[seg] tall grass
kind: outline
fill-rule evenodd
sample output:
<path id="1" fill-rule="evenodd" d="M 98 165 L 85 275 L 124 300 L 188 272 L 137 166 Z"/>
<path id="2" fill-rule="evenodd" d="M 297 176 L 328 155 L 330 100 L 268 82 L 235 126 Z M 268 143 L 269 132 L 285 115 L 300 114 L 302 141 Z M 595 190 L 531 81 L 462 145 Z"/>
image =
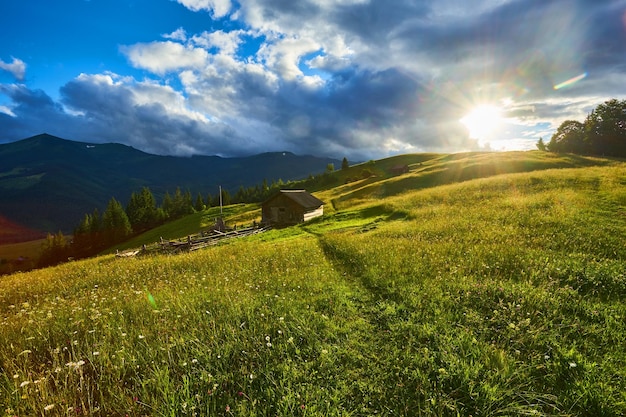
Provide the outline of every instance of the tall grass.
<path id="1" fill-rule="evenodd" d="M 7 415 L 127 415 L 131 416 L 238 415 L 264 416 L 461 415 L 623 415 L 626 411 L 626 306 L 626 245 L 626 168 L 618 166 L 516 174 L 403 193 L 381 200 L 361 200 L 358 207 L 337 212 L 302 227 L 279 230 L 188 254 L 122 259 L 106 256 L 3 278 L 0 282 L 0 400 Z"/>

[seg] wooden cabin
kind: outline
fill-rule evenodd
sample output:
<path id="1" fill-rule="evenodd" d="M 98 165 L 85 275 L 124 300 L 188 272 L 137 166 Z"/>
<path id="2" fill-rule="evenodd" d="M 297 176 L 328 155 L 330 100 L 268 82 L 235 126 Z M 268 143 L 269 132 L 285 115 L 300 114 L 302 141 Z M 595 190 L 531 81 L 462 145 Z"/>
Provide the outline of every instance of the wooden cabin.
<path id="1" fill-rule="evenodd" d="M 389 171 L 392 175 L 396 176 L 404 174 L 409 172 L 409 166 L 405 164 L 406 165 L 397 165 L 390 168 Z"/>
<path id="2" fill-rule="evenodd" d="M 262 222 L 266 224 L 283 225 L 290 225 L 305 222 L 319 216 L 323 215 L 323 208 L 324 202 L 318 199 L 306 191 L 301 189 L 296 190 L 281 190 L 262 203 Z"/>

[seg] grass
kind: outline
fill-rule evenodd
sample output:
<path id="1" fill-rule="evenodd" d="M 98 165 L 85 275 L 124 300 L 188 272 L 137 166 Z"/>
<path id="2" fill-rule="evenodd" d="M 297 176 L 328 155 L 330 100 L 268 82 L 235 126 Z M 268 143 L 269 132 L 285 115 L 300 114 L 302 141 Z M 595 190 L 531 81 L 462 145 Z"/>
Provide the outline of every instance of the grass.
<path id="1" fill-rule="evenodd" d="M 131 416 L 240 415 L 252 416 L 473 415 L 615 416 L 626 414 L 626 275 L 626 165 L 612 162 L 609 166 L 543 170 L 496 176 L 428 188 L 410 187 L 382 198 L 343 200 L 344 207 L 303 226 L 276 230 L 188 254 L 121 259 L 108 255 L 28 273 L 5 276 L 0 282 L 0 400 L 9 415 L 127 415 Z M 203 225 L 202 213 L 180 222 Z M 346 192 L 342 185 L 326 194 Z M 407 181 L 414 171 L 394 181 Z"/>

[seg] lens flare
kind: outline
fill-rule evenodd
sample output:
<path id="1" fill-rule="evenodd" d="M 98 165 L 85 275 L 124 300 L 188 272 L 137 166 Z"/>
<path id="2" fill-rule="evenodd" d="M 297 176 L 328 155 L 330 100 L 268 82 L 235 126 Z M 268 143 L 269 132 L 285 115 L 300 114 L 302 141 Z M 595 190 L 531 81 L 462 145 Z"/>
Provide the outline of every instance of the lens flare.
<path id="1" fill-rule="evenodd" d="M 569 79 L 561 83 L 554 85 L 554 90 L 557 90 L 570 86 L 583 79 L 586 78 L 587 74 L 586 72 L 579 75 Z"/>
<path id="2" fill-rule="evenodd" d="M 152 294 L 148 291 L 146 291 L 146 297 L 149 304 L 155 309 L 157 308 L 157 305 L 155 300 Z"/>

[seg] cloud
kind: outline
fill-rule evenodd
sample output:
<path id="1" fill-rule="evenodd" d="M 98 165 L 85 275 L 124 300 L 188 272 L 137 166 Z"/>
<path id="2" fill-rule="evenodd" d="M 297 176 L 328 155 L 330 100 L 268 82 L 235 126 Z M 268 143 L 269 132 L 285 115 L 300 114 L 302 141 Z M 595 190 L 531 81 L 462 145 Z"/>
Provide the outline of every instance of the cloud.
<path id="1" fill-rule="evenodd" d="M 172 39 L 170 40 L 185 42 L 187 39 L 187 34 L 185 29 L 181 27 L 180 26 L 177 30 L 169 34 L 163 34 L 162 37 L 166 39 Z"/>
<path id="2" fill-rule="evenodd" d="M 131 64 L 138 68 L 146 69 L 156 74 L 162 75 L 175 70 L 192 67 L 201 67 L 206 62 L 208 55 L 204 49 L 185 46 L 179 43 L 169 41 L 163 42 L 159 42 L 155 41 L 150 43 L 140 43 L 129 46 L 121 46 L 120 51 L 127 56 Z"/>
<path id="3" fill-rule="evenodd" d="M 220 30 L 212 32 L 204 32 L 198 35 L 193 36 L 191 40 L 192 43 L 197 46 L 209 50 L 213 48 L 217 49 L 221 53 L 229 55 L 234 55 L 239 47 L 243 43 L 241 37 L 247 34 L 244 30 L 235 30 L 227 32 Z"/>
<path id="4" fill-rule="evenodd" d="M 391 5 L 387 0 L 249 0 L 242 2 L 210 0 L 177 0 L 191 11 L 208 12 L 207 26 L 219 29 L 194 32 L 183 26 L 153 42 L 126 45 L 119 48 L 133 67 L 146 71 L 143 80 L 111 73 L 80 75 L 61 88 L 61 104 L 53 102 L 45 93 L 22 86 L 4 86 L 2 91 L 13 102 L 0 109 L 0 120 L 13 128 L 30 129 L 62 121 L 77 139 L 124 142 L 146 151 L 165 154 L 207 154 L 236 155 L 275 150 L 369 159 L 399 152 L 442 151 L 481 149 L 458 120 L 482 103 L 499 105 L 509 119 L 507 138 L 494 143 L 494 148 L 528 147 L 566 119 L 582 120 L 593 107 L 621 91 L 626 79 L 626 5 L 624 1 L 599 2 L 595 0 L 476 0 L 469 7 L 466 0 L 397 0 Z M 575 84 L 556 90 L 554 85 L 583 73 L 588 75 Z"/>
<path id="5" fill-rule="evenodd" d="M 16 80 L 21 81 L 24 79 L 26 70 L 26 64 L 21 60 L 12 56 L 12 62 L 5 62 L 2 60 L 0 60 L 0 69 L 8 72 L 12 74 L 12 75 Z"/>
<path id="6" fill-rule="evenodd" d="M 218 19 L 225 16 L 230 12 L 232 5 L 230 0 L 176 0 L 181 4 L 193 11 L 199 11 L 204 10 L 210 12 L 214 18 Z"/>
<path id="7" fill-rule="evenodd" d="M 168 86 L 152 82 L 138 82 L 131 78 L 119 76 L 115 74 L 99 75 L 87 75 L 83 74 L 65 85 L 61 90 L 64 105 L 81 115 L 75 118 L 86 124 L 87 128 L 83 135 L 88 134 L 90 141 L 103 142 L 113 141 L 127 144 L 151 153 L 181 155 L 204 154 L 225 154 L 238 153 L 241 146 L 240 139 L 232 128 L 222 123 L 211 121 L 200 113 L 189 108 L 186 99 L 178 92 Z"/>
<path id="8" fill-rule="evenodd" d="M 31 90 L 21 84 L 0 84 L 0 92 L 8 97 L 11 101 L 11 106 L 4 106 L 6 111 L 0 112 L 0 140 L 7 141 L 24 138 L 45 132 L 63 137 L 76 133 L 74 119 L 65 113 L 61 105 L 55 102 L 42 90 Z"/>

